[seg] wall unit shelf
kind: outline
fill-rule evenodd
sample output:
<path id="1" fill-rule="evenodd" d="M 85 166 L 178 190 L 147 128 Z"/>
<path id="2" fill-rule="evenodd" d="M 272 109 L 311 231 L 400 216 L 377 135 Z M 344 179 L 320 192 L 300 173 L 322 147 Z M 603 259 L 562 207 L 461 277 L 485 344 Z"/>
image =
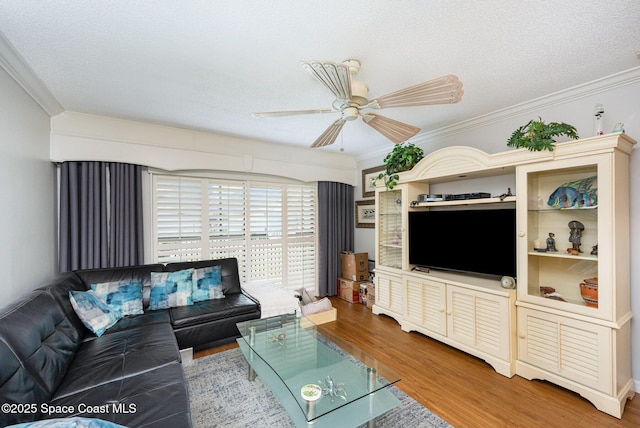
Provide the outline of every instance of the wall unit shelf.
<path id="1" fill-rule="evenodd" d="M 499 373 L 509 377 L 517 374 L 528 379 L 544 379 L 581 394 L 602 411 L 620 419 L 627 399 L 634 395 L 631 375 L 629 221 L 629 156 L 636 142 L 625 134 L 618 133 L 557 144 L 553 152 L 529 152 L 523 149 L 491 154 L 467 147 L 449 147 L 429 154 L 409 172 L 400 173 L 399 183 L 394 191 L 376 188 L 376 259 L 377 299 L 372 312 L 394 317 L 405 331 L 417 331 L 484 359 Z M 516 206 L 517 222 L 517 290 L 502 289 L 499 280 L 442 272 L 416 272 L 408 261 L 408 212 L 412 210 L 453 208 L 463 206 L 491 207 L 506 203 Z M 430 185 L 505 175 L 515 178 L 515 196 L 416 203 L 418 194 L 428 194 Z M 581 284 L 597 284 L 597 301 L 581 297 Z M 554 244 L 557 251 L 535 251 Z"/>
<path id="2" fill-rule="evenodd" d="M 531 251 L 527 254 L 532 257 L 542 257 L 557 258 L 573 260 L 578 260 L 597 261 L 597 256 L 593 255 L 575 255 L 564 253 L 559 252 L 555 253 L 551 252 L 541 252 Z"/>
<path id="3" fill-rule="evenodd" d="M 515 196 L 508 196 L 502 199 L 498 197 L 484 198 L 475 199 L 443 201 L 423 202 L 410 205 L 415 208 L 428 207 L 426 208 L 437 207 L 443 207 L 462 206 L 471 205 L 494 204 L 513 202 L 517 201 Z"/>

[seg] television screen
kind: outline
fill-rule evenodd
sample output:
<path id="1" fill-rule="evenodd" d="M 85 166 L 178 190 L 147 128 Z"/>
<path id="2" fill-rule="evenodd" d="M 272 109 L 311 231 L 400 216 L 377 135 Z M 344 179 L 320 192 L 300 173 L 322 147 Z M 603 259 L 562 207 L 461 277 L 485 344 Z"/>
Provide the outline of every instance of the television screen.
<path id="1" fill-rule="evenodd" d="M 507 276 L 516 277 L 516 212 L 514 208 L 498 209 L 413 211 L 409 212 L 409 263 L 429 268 L 472 273 L 490 276 Z"/>

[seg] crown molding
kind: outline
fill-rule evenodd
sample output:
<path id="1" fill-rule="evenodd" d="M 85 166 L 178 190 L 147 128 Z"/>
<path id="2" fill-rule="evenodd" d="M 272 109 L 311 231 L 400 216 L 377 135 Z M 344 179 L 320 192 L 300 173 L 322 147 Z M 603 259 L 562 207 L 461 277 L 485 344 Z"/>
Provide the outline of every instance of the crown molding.
<path id="1" fill-rule="evenodd" d="M 434 140 L 448 137 L 457 134 L 522 115 L 530 113 L 537 113 L 542 109 L 570 102 L 593 95 L 640 82 L 640 67 L 636 67 L 583 84 L 572 87 L 518 104 L 466 120 L 438 129 L 424 132 L 417 135 L 410 140 L 413 144 L 420 146 Z M 355 161 L 360 161 L 384 156 L 388 153 L 388 149 L 371 152 L 364 156 L 358 157 Z"/>
<path id="2" fill-rule="evenodd" d="M 60 104 L 46 86 L 34 72 L 5 36 L 0 31 L 0 65 L 27 93 L 51 117 L 63 112 L 64 108 Z"/>

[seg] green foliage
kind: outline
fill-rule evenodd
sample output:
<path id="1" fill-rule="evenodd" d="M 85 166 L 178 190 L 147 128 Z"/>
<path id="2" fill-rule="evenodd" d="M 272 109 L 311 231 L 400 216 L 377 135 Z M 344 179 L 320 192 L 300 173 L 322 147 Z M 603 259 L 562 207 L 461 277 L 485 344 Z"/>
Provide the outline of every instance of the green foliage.
<path id="1" fill-rule="evenodd" d="M 374 187 L 378 179 L 384 179 L 385 187 L 390 190 L 394 188 L 397 184 L 399 177 L 398 173 L 412 169 L 424 156 L 424 151 L 420 148 L 411 143 L 404 142 L 396 145 L 390 153 L 384 158 L 385 172 L 380 174 L 371 180 Z"/>
<path id="2" fill-rule="evenodd" d="M 555 141 L 554 137 L 564 135 L 573 139 L 578 139 L 579 137 L 575 128 L 565 123 L 550 122 L 549 124 L 545 124 L 540 117 L 538 121 L 531 120 L 525 125 L 520 127 L 513 132 L 507 143 L 508 147 L 525 148 L 531 151 L 539 151 L 544 150 L 553 151 Z"/>

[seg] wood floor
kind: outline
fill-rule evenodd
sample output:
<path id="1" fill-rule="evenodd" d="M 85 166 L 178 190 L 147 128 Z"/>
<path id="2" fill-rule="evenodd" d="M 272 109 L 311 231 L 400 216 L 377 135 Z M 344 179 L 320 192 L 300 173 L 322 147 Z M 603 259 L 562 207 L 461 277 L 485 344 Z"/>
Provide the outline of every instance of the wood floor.
<path id="1" fill-rule="evenodd" d="M 564 428 L 581 427 L 640 427 L 640 393 L 632 400 L 627 402 L 623 416 L 620 420 L 597 410 L 591 403 L 572 392 L 544 381 L 530 381 L 516 376 L 508 378 L 498 374 L 485 362 L 420 334 L 403 332 L 396 321 L 384 315 L 377 316 L 361 304 L 352 304 L 338 298 L 331 298 L 333 305 L 338 311 L 338 320 L 321 326 L 321 328 L 351 343 L 377 359 L 398 373 L 402 379 L 396 386 L 455 427 L 560 427 Z M 234 343 L 198 352 L 196 358 L 238 346 Z"/>

